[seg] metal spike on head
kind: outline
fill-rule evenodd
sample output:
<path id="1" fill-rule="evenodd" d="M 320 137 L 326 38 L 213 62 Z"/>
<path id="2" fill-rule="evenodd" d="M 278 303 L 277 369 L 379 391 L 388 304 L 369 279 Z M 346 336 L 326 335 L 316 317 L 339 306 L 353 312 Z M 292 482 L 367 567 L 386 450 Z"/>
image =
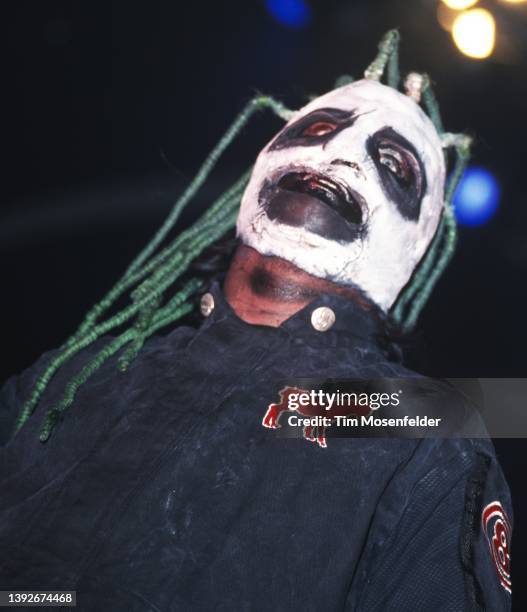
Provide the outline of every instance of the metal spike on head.
<path id="1" fill-rule="evenodd" d="M 415 102 L 419 104 L 421 100 L 422 95 L 425 88 L 425 78 L 422 74 L 415 72 L 410 72 L 407 76 L 404 82 L 404 88 L 407 96 L 414 100 Z"/>

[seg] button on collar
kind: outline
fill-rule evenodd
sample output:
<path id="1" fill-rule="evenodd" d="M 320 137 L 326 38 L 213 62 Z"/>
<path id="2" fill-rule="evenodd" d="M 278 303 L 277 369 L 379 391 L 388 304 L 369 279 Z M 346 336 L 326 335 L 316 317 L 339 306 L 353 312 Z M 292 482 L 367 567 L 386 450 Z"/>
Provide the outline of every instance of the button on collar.
<path id="1" fill-rule="evenodd" d="M 206 293 L 201 297 L 200 304 L 200 308 L 201 312 L 204 317 L 208 317 L 213 311 L 215 307 L 215 302 L 212 293 Z"/>
<path id="2" fill-rule="evenodd" d="M 377 336 L 385 336 L 384 321 L 385 317 L 374 305 L 368 310 L 364 309 L 355 302 L 343 296 L 324 294 L 319 297 L 310 304 L 281 324 L 278 329 L 283 330 L 290 337 L 301 338 L 305 341 L 322 346 L 355 344 L 359 341 L 377 343 Z M 207 315 L 203 314 L 206 319 L 203 323 L 205 328 L 213 323 L 213 319 L 234 324 L 239 327 L 239 333 L 247 334 L 247 339 L 260 334 L 271 335 L 276 334 L 276 329 L 262 326 L 248 324 L 239 319 L 226 300 L 219 284 L 216 279 L 210 286 L 209 292 L 212 297 L 213 310 Z M 332 324 L 326 328 L 327 333 L 320 333 L 317 327 L 312 320 L 312 315 L 320 308 L 328 308 L 335 318 Z"/>
<path id="3" fill-rule="evenodd" d="M 317 308 L 312 312 L 311 317 L 311 323 L 314 329 L 321 332 L 324 332 L 328 330 L 335 324 L 336 318 L 334 311 L 330 308 L 326 306 L 322 306 Z"/>

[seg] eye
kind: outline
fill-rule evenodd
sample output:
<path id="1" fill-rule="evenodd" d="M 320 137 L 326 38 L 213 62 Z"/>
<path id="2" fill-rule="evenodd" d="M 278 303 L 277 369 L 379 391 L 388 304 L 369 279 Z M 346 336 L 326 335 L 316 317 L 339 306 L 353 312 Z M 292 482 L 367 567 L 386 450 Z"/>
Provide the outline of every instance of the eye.
<path id="1" fill-rule="evenodd" d="M 366 144 L 366 149 L 375 166 L 383 192 L 397 207 L 403 218 L 414 221 L 419 220 L 421 202 L 427 189 L 426 171 L 422 160 L 415 146 L 408 140 L 391 127 L 384 127 L 368 138 Z"/>
<path id="2" fill-rule="evenodd" d="M 352 126 L 358 118 L 358 113 L 354 110 L 346 110 L 330 107 L 317 109 L 301 117 L 293 123 L 285 127 L 277 136 L 274 141 L 270 144 L 269 151 L 301 146 L 306 147 L 324 146 L 328 142 L 341 131 Z"/>
<path id="3" fill-rule="evenodd" d="M 317 137 L 324 136 L 336 130 L 338 126 L 334 123 L 326 121 L 316 121 L 305 128 L 302 132 L 301 136 L 312 137 Z"/>
<path id="4" fill-rule="evenodd" d="M 388 141 L 380 141 L 378 148 L 378 157 L 379 163 L 385 166 L 394 176 L 401 185 L 408 186 L 414 182 L 415 178 L 414 166 L 408 154 L 392 143 Z"/>

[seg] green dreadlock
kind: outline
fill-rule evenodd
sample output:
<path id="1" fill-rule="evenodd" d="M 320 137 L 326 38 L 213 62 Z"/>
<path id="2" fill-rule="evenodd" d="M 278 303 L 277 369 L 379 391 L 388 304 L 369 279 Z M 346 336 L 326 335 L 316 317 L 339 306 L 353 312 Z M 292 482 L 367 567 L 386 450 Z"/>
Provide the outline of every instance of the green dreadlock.
<path id="1" fill-rule="evenodd" d="M 198 278 L 193 278 L 166 303 L 162 305 L 164 295 L 188 269 L 192 262 L 208 247 L 235 225 L 241 197 L 251 174 L 251 167 L 228 189 L 211 206 L 197 221 L 158 253 L 154 254 L 178 220 L 183 210 L 207 179 L 220 157 L 256 111 L 267 108 L 284 120 L 288 120 L 293 112 L 271 97 L 258 95 L 247 104 L 209 155 L 188 187 L 174 205 L 167 219 L 144 249 L 134 260 L 117 283 L 100 302 L 90 310 L 77 330 L 59 350 L 38 379 L 28 399 L 23 405 L 16 424 L 16 432 L 24 425 L 33 413 L 41 397 L 57 370 L 81 350 L 91 345 L 100 337 L 134 319 L 132 323 L 102 350 L 68 383 L 62 400 L 46 412 L 40 434 L 40 441 L 47 441 L 58 419 L 73 403 L 77 390 L 112 356 L 126 346 L 125 352 L 119 360 L 120 370 L 126 370 L 147 339 L 161 328 L 175 322 L 193 309 L 193 298 L 203 284 Z M 99 321 L 121 295 L 130 290 L 131 304 L 105 320 Z"/>
<path id="2" fill-rule="evenodd" d="M 287 122 L 295 112 L 269 96 L 258 95 L 247 104 L 205 160 L 193 180 L 176 202 L 164 223 L 106 296 L 90 310 L 77 330 L 58 351 L 36 382 L 29 397 L 23 405 L 16 424 L 16 432 L 27 422 L 57 370 L 81 350 L 91 345 L 102 336 L 125 326 L 67 385 L 61 400 L 46 411 L 40 433 L 40 441 L 47 441 L 62 414 L 73 404 L 77 391 L 110 357 L 123 350 L 118 362 L 119 370 L 126 371 L 148 338 L 162 328 L 174 323 L 193 310 L 195 296 L 203 287 L 203 280 L 192 278 L 170 298 L 165 294 L 174 287 L 200 254 L 235 225 L 241 198 L 251 173 L 251 167 L 228 189 L 224 192 L 200 218 L 163 248 L 159 248 L 177 222 L 182 212 L 205 182 L 223 153 L 257 111 L 267 108 Z M 391 312 L 393 318 L 406 332 L 413 327 L 436 282 L 452 256 L 456 238 L 456 226 L 452 208 L 452 198 L 469 156 L 470 140 L 466 135 L 444 134 L 437 103 L 427 76 L 423 74 L 423 99 L 429 115 L 442 138 L 445 147 L 455 147 L 456 163 L 446 191 L 444 211 L 436 235 L 408 285 L 401 294 Z M 386 69 L 388 86 L 398 89 L 400 81 L 398 48 L 401 39 L 397 30 L 391 30 L 382 39 L 377 57 L 365 72 L 365 78 L 381 81 Z M 101 322 L 102 316 L 128 291 L 131 304 Z M 353 81 L 352 77 L 344 76 L 337 81 L 339 86 Z"/>

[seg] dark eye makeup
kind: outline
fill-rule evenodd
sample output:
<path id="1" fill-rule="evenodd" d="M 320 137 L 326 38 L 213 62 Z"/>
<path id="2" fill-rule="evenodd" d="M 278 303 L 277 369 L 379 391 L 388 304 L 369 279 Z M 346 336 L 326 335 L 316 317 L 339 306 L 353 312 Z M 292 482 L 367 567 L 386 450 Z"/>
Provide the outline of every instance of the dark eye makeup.
<path id="1" fill-rule="evenodd" d="M 404 218 L 411 220 L 418 220 L 422 199 L 426 190 L 426 176 L 424 166 L 414 146 L 406 139 L 392 128 L 386 126 L 370 137 L 367 142 L 367 149 L 376 166 L 384 192 L 397 206 L 399 211 Z"/>
<path id="2" fill-rule="evenodd" d="M 301 118 L 278 134 L 274 141 L 269 148 L 270 151 L 284 149 L 292 147 L 324 145 L 339 132 L 344 129 L 351 126 L 357 120 L 357 115 L 355 111 L 345 111 L 341 109 L 333 108 L 324 108 L 316 110 Z"/>

